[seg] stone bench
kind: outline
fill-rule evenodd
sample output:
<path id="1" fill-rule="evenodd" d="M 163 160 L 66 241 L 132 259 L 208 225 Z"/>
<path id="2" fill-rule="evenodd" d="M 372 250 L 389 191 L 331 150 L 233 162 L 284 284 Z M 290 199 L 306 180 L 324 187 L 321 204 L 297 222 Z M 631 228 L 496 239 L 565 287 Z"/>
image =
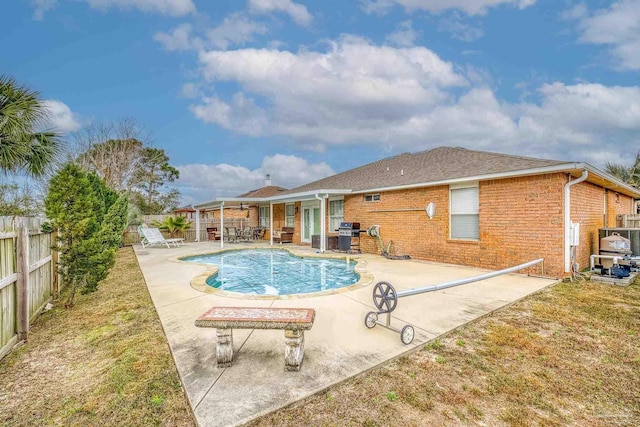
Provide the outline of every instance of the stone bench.
<path id="1" fill-rule="evenodd" d="M 262 308 L 240 307 L 213 307 L 194 322 L 197 327 L 216 328 L 217 342 L 216 348 L 217 364 L 218 368 L 230 367 L 233 360 L 233 329 L 283 329 L 285 337 L 285 371 L 299 371 L 304 355 L 304 330 L 310 330 L 313 325 L 316 310 L 303 308 Z"/>

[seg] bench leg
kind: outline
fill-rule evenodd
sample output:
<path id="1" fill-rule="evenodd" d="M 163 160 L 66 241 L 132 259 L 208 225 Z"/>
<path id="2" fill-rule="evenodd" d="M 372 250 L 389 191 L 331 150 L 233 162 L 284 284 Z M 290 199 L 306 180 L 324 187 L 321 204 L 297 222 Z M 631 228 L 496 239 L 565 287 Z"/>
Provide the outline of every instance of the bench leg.
<path id="1" fill-rule="evenodd" d="M 304 330 L 285 330 L 285 371 L 299 371 L 304 355 Z"/>
<path id="2" fill-rule="evenodd" d="M 226 368 L 232 366 L 233 356 L 233 342 L 232 329 L 227 329 L 217 328 L 216 332 L 217 340 L 216 350 L 217 362 L 217 368 Z"/>

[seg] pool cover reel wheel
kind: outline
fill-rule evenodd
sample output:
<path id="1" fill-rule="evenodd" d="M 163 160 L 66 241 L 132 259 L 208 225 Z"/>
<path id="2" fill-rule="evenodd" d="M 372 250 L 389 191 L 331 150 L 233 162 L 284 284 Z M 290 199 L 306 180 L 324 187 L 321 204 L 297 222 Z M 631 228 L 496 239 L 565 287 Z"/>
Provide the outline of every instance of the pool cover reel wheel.
<path id="1" fill-rule="evenodd" d="M 384 327 L 400 333 L 400 338 L 403 344 L 407 345 L 411 343 L 416 335 L 413 327 L 409 325 L 405 325 L 401 330 L 396 329 L 390 325 L 390 313 L 396 309 L 398 296 L 395 289 L 390 283 L 382 281 L 376 284 L 373 290 L 373 299 L 374 305 L 378 308 L 379 312 L 369 312 L 365 317 L 364 322 L 366 327 L 370 329 L 379 324 Z M 378 321 L 378 314 L 387 314 L 387 319 L 386 324 Z"/>
<path id="2" fill-rule="evenodd" d="M 373 300 L 376 307 L 381 311 L 377 312 L 380 314 L 385 313 L 389 313 L 395 310 L 397 303 L 397 294 L 394 288 L 390 283 L 382 281 L 376 284 L 373 291 Z"/>
<path id="3" fill-rule="evenodd" d="M 403 344 L 407 345 L 411 343 L 413 340 L 415 336 L 414 328 L 413 327 L 409 325 L 405 325 L 401 330 L 400 334 L 400 338 Z"/>

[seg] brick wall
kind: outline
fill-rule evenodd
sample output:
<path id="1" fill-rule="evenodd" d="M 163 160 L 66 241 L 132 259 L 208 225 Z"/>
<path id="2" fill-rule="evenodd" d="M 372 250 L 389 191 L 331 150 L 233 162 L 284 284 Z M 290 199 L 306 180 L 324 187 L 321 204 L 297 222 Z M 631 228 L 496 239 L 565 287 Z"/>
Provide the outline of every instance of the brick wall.
<path id="1" fill-rule="evenodd" d="M 576 252 L 576 259 L 580 270 L 588 267 L 590 262 L 589 258 L 591 254 L 598 253 L 599 249 L 599 228 L 616 226 L 616 216 L 622 214 L 629 214 L 633 212 L 632 201 L 630 197 L 603 188 L 592 183 L 584 182 L 571 187 L 571 221 L 580 223 L 580 243 Z"/>
<path id="2" fill-rule="evenodd" d="M 391 254 L 410 254 L 412 258 L 495 269 L 505 268 L 539 258 L 544 258 L 545 275 L 564 277 L 564 186 L 570 178 L 564 173 L 483 181 L 479 183 L 479 217 L 480 241 L 453 240 L 449 238 L 449 186 L 442 186 L 382 192 L 378 202 L 366 202 L 363 194 L 344 196 L 344 220 L 360 222 L 363 230 L 373 225 L 379 225 L 383 244 L 392 243 Z M 584 182 L 571 187 L 571 220 L 581 224 L 580 246 L 577 251 L 577 260 L 581 268 L 589 266 L 589 256 L 598 250 L 598 229 L 604 226 L 606 196 L 607 226 L 615 226 L 616 215 L 631 213 L 631 198 L 608 191 L 592 183 Z M 381 253 L 380 241 L 361 233 L 361 249 L 367 253 Z M 278 230 L 285 225 L 285 204 L 274 205 L 274 229 Z M 301 242 L 301 204 L 296 202 L 294 244 Z M 424 208 L 430 201 L 435 203 L 435 217 L 429 220 Z M 541 273 L 540 266 L 535 266 L 529 272 L 536 274 Z"/>
<path id="3" fill-rule="evenodd" d="M 393 241 L 391 252 L 397 254 L 410 254 L 413 258 L 496 269 L 505 268 L 541 257 L 545 258 L 545 273 L 556 276 L 562 275 L 563 265 L 563 206 L 562 191 L 566 178 L 564 174 L 549 175 L 485 181 L 479 183 L 480 217 L 480 241 L 449 240 L 449 186 L 442 186 L 381 193 L 380 202 L 365 202 L 363 195 L 345 196 L 345 220 L 360 221 L 363 229 L 373 225 L 379 225 L 383 242 Z M 362 250 L 369 253 L 380 253 L 380 247 L 375 239 L 362 235 Z M 435 203 L 435 217 L 430 220 L 423 209 L 430 201 Z M 540 267 L 533 267 L 535 272 L 540 272 Z"/>
<path id="4" fill-rule="evenodd" d="M 628 214 L 635 214 L 634 207 L 631 206 L 632 198 L 612 191 L 607 191 L 607 227 L 616 227 L 617 223 L 616 220 L 617 215 Z"/>
<path id="5" fill-rule="evenodd" d="M 588 182 L 583 182 L 571 187 L 571 221 L 580 223 L 580 243 L 576 251 L 576 260 L 579 265 L 579 270 L 589 266 L 589 259 L 590 255 L 598 252 L 598 229 L 604 226 L 605 207 L 604 202 L 605 193 L 604 188 Z"/>

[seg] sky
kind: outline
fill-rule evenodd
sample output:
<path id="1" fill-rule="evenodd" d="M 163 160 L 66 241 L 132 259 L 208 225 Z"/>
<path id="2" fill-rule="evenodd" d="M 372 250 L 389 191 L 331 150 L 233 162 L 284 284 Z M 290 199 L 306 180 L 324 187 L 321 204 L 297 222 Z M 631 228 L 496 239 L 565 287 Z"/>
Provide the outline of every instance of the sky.
<path id="1" fill-rule="evenodd" d="M 605 162 L 631 164 L 640 147 L 640 0 L 594 1 L 552 0 L 233 0 L 4 0 L 2 10 L 0 74 L 6 74 L 40 92 L 52 114 L 50 126 L 69 137 L 91 125 L 133 118 L 148 131 L 155 147 L 164 149 L 181 173 L 177 185 L 184 205 L 232 196 L 263 186 L 265 174 L 271 174 L 272 184 L 290 188 L 396 154 L 450 146 L 550 159 L 586 162 L 603 169 Z"/>

